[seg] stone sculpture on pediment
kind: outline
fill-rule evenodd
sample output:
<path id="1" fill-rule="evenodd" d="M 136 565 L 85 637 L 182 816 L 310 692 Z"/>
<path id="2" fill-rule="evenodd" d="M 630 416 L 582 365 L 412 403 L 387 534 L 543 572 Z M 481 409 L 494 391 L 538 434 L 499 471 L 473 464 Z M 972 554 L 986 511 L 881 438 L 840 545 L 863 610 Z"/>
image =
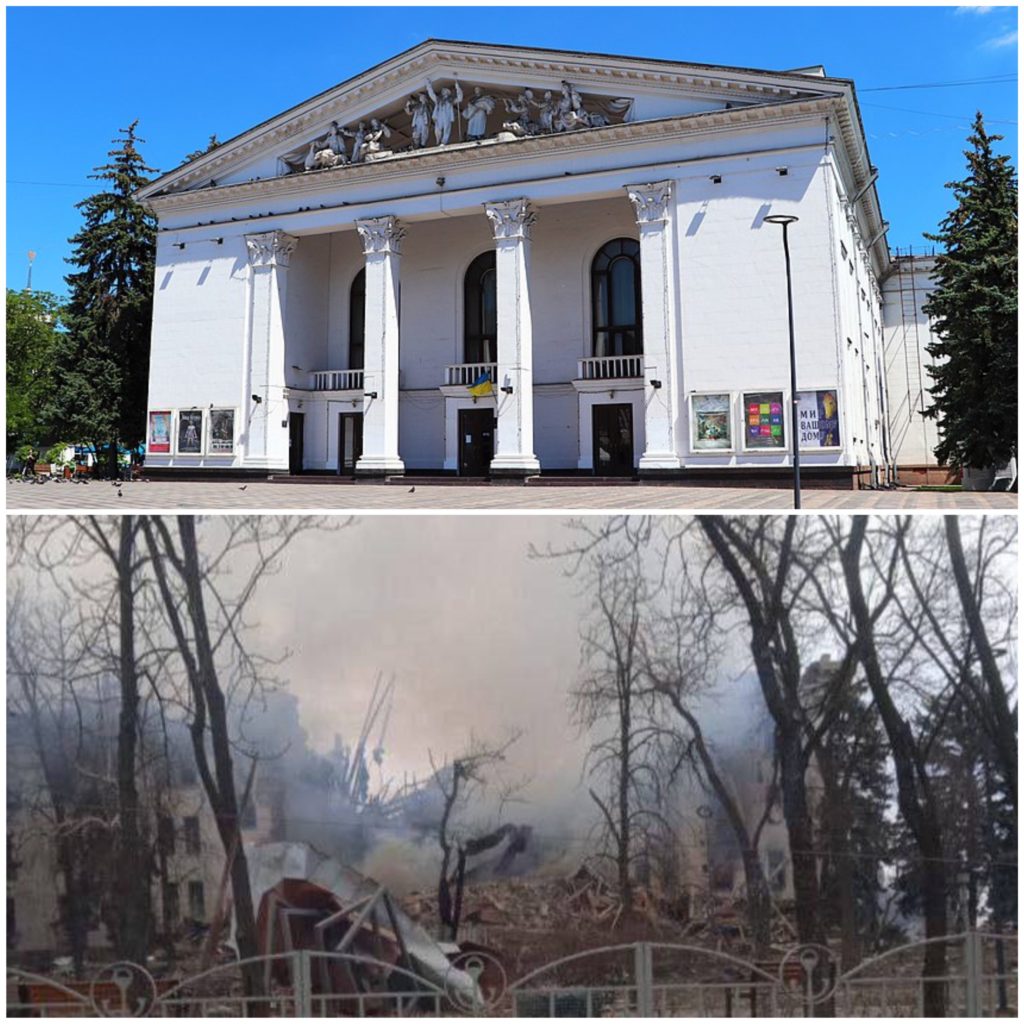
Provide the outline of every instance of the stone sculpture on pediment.
<path id="1" fill-rule="evenodd" d="M 426 92 L 420 92 L 409 98 L 405 105 L 405 112 L 411 117 L 411 134 L 415 148 L 425 148 L 429 143 L 431 112 Z"/>
<path id="2" fill-rule="evenodd" d="M 382 138 L 390 138 L 391 129 L 388 124 L 376 118 L 371 118 L 369 129 L 364 134 L 364 139 L 362 145 L 362 151 L 363 159 L 370 160 L 391 155 L 391 151 L 383 148 L 381 142 Z"/>
<path id="3" fill-rule="evenodd" d="M 474 94 L 461 114 L 467 122 L 466 137 L 467 141 L 476 141 L 485 137 L 488 115 L 496 108 L 496 101 L 494 97 L 484 93 L 480 86 L 475 86 Z"/>
<path id="4" fill-rule="evenodd" d="M 525 89 L 513 99 L 503 98 L 503 102 L 507 113 L 516 115 L 515 119 L 504 122 L 502 126 L 502 130 L 516 137 L 524 137 L 539 134 L 540 128 L 532 118 L 529 110 L 533 104 L 533 95 L 531 90 Z"/>
<path id="5" fill-rule="evenodd" d="M 452 128 L 458 114 L 458 105 L 462 103 L 463 96 L 459 82 L 455 80 L 454 95 L 450 87 L 441 87 L 440 95 L 436 94 L 430 81 L 426 85 L 428 95 L 433 105 L 432 117 L 434 128 L 435 145 L 443 146 L 449 144 Z"/>
<path id="6" fill-rule="evenodd" d="M 464 123 L 466 140 L 476 142 L 492 136 L 501 141 L 555 134 L 631 121 L 634 99 L 592 96 L 585 99 L 573 83 L 563 79 L 559 90 L 549 89 L 541 93 L 525 86 L 510 97 L 503 89 L 477 85 L 464 89 L 456 77 L 449 85 L 436 87 L 428 79 L 423 90 L 409 96 L 404 105 L 408 126 L 399 112 L 397 128 L 379 115 L 346 127 L 332 121 L 326 134 L 281 157 L 287 171 L 312 171 L 374 161 L 405 150 L 447 146 L 454 141 L 461 141 Z M 396 130 L 400 138 L 411 137 L 411 144 L 393 151 L 386 142 Z M 497 118 L 498 124 L 488 124 L 500 101 L 504 106 L 506 119 Z M 458 126 L 457 140 L 453 138 L 453 129 Z M 351 140 L 351 150 L 346 152 L 347 140 Z"/>

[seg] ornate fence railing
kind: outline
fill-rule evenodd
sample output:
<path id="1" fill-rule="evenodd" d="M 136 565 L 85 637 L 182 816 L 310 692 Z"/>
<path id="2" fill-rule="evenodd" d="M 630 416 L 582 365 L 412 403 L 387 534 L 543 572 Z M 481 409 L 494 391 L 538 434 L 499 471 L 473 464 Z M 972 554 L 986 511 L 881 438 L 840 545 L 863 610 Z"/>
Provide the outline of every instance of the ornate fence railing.
<path id="1" fill-rule="evenodd" d="M 1017 936 L 970 931 L 900 946 L 844 969 L 826 946 L 795 946 L 770 961 L 754 961 L 693 945 L 642 942 L 587 949 L 545 964 L 510 983 L 498 957 L 485 952 L 466 952 L 428 978 L 407 966 L 360 955 L 301 950 L 224 964 L 184 979 L 158 978 L 142 966 L 126 963 L 107 964 L 86 981 L 58 980 L 15 969 L 8 969 L 8 1016 L 265 1017 L 436 1017 L 456 1015 L 510 1017 L 646 1017 L 947 1016 L 951 1017 L 1018 1016 Z M 924 953 L 941 946 L 945 963 L 941 973 L 924 976 Z"/>

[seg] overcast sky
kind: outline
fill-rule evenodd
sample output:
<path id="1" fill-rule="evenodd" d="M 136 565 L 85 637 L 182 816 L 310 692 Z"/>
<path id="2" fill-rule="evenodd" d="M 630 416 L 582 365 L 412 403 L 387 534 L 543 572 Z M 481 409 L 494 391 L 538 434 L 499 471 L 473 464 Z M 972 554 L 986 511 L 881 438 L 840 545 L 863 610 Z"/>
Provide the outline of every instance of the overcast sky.
<path id="1" fill-rule="evenodd" d="M 515 728 L 524 730 L 518 753 L 524 764 L 543 764 L 546 772 L 579 774 L 581 749 L 569 724 L 567 694 L 576 677 L 579 660 L 579 622 L 586 607 L 577 583 L 564 577 L 561 564 L 528 558 L 529 545 L 565 544 L 571 535 L 560 519 L 546 517 L 419 517 L 369 517 L 340 532 L 303 534 L 292 544 L 281 572 L 265 585 L 256 604 L 259 646 L 268 654 L 292 650 L 284 671 L 291 691 L 299 698 L 302 722 L 316 748 L 329 749 L 337 732 L 349 740 L 359 731 L 378 671 L 397 679 L 394 707 L 387 736 L 387 765 L 399 776 L 406 770 L 423 775 L 428 766 L 428 747 L 438 756 L 459 752 L 474 731 L 480 738 L 499 739 Z"/>

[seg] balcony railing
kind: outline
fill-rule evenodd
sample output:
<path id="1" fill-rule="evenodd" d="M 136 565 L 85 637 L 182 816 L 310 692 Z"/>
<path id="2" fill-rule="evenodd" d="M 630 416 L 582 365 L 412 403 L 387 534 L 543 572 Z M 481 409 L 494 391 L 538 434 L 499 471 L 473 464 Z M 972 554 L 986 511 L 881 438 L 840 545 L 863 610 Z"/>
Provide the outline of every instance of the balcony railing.
<path id="1" fill-rule="evenodd" d="M 579 379 L 586 380 L 598 380 L 638 378 L 643 377 L 643 354 L 631 355 L 586 358 L 579 360 Z"/>
<path id="2" fill-rule="evenodd" d="M 358 368 L 353 370 L 329 370 L 312 372 L 312 388 L 316 391 L 332 391 L 363 390 L 363 370 Z"/>
<path id="3" fill-rule="evenodd" d="M 470 363 L 449 365 L 445 367 L 444 382 L 445 386 L 456 386 L 460 385 L 471 386 L 485 373 L 489 373 L 492 384 L 496 389 L 498 385 L 497 376 L 497 363 Z"/>

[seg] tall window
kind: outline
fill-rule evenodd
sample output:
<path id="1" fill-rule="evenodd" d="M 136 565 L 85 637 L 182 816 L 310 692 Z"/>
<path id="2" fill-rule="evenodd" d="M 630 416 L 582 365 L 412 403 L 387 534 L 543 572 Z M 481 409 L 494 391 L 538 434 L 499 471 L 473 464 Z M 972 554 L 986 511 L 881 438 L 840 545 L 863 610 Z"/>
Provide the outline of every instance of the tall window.
<path id="1" fill-rule="evenodd" d="M 472 261 L 466 273 L 464 285 L 464 362 L 469 363 L 494 363 L 497 359 L 497 322 L 495 253 L 491 251 L 482 254 Z"/>
<path id="2" fill-rule="evenodd" d="M 364 369 L 365 305 L 366 277 L 365 268 L 358 273 L 353 281 L 350 292 L 349 323 L 349 354 L 348 369 Z"/>
<path id="3" fill-rule="evenodd" d="M 640 354 L 642 350 L 641 297 L 639 243 L 634 239 L 620 238 L 606 243 L 595 256 L 591 270 L 591 285 L 593 309 L 593 353 L 595 357 Z"/>

